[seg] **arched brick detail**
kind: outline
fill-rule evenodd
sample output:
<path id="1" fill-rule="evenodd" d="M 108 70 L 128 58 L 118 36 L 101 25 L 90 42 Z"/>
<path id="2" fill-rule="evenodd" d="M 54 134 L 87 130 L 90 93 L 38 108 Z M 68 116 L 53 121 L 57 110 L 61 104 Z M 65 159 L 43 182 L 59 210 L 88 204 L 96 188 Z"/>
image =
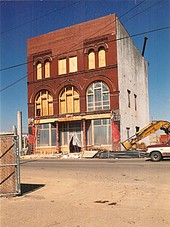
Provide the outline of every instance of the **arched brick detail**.
<path id="1" fill-rule="evenodd" d="M 59 95 L 64 87 L 69 86 L 74 86 L 77 90 L 79 93 L 80 95 L 83 88 L 78 81 L 72 79 L 68 79 L 66 80 L 65 80 L 59 84 L 58 85 L 55 90 L 56 90 L 56 94 L 55 95 L 56 99 L 59 99 Z"/>
<path id="2" fill-rule="evenodd" d="M 116 84 L 115 87 L 113 81 L 109 80 L 111 79 L 104 75 L 95 75 L 97 76 L 91 75 L 93 76 L 89 77 L 88 81 L 85 83 L 83 87 L 84 95 L 86 95 L 87 88 L 91 85 L 90 84 L 95 82 L 96 81 L 101 81 L 105 83 L 105 85 L 106 83 L 110 91 L 110 93 L 112 93 L 116 91 Z"/>
<path id="3" fill-rule="evenodd" d="M 35 102 L 35 98 L 38 93 L 43 90 L 45 90 L 50 91 L 48 92 L 52 95 L 53 99 L 55 98 L 54 91 L 55 90 L 51 89 L 53 88 L 47 85 L 41 85 L 37 87 L 32 94 L 29 101 L 30 103 L 34 103 Z"/>
<path id="4" fill-rule="evenodd" d="M 106 43 L 100 42 L 102 43 L 98 43 L 97 47 L 97 51 L 98 51 L 102 48 L 105 49 L 106 52 L 108 49 L 108 44 Z"/>

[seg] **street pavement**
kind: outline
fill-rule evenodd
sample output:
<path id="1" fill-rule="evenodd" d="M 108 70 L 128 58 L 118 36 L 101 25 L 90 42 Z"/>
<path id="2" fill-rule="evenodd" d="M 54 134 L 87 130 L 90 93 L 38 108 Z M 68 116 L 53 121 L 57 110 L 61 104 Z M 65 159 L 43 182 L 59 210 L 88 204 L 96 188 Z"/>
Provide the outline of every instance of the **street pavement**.
<path id="1" fill-rule="evenodd" d="M 170 226 L 170 166 L 170 160 L 166 160 L 156 163 L 144 158 L 122 159 L 69 159 L 41 158 L 39 159 L 22 159 L 20 167 L 21 169 L 21 181 L 22 195 L 15 197 L 1 198 L 1 226 L 34 227 L 40 226 L 43 227 L 57 226 L 64 227 L 118 227 L 135 226 L 140 227 Z"/>

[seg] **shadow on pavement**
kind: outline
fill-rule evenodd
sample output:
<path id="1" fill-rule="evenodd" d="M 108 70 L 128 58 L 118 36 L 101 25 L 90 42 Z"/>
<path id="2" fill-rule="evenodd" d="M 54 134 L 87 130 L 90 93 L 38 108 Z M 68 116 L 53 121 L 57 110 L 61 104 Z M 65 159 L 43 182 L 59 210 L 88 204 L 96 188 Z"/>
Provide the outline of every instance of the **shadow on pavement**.
<path id="1" fill-rule="evenodd" d="M 27 184 L 21 183 L 21 196 L 32 192 L 37 190 L 45 186 L 45 184 Z"/>
<path id="2" fill-rule="evenodd" d="M 170 162 L 170 158 L 164 158 L 158 162 L 154 162 L 156 163 L 165 162 Z M 155 163 L 153 162 L 155 161 L 153 161 L 149 158 L 144 161 L 149 162 Z"/>

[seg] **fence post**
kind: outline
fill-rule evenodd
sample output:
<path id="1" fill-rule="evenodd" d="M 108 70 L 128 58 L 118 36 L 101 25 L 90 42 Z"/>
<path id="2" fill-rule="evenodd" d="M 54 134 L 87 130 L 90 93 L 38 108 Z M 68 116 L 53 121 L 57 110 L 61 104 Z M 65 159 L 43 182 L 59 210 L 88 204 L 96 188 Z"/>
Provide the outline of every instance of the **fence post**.
<path id="1" fill-rule="evenodd" d="M 16 176 L 15 174 L 16 178 L 16 190 L 18 195 L 22 194 L 21 193 L 21 189 L 20 178 L 20 160 L 19 156 L 20 158 L 19 151 L 19 142 L 18 138 L 19 138 L 17 134 L 17 130 L 16 126 L 13 126 L 14 138 L 14 151 L 15 159 L 16 167 L 15 165 Z"/>
<path id="2" fill-rule="evenodd" d="M 22 155 L 23 155 L 22 142 L 22 113 L 23 112 L 19 111 L 17 113 L 17 130 L 19 145 L 19 154 Z"/>

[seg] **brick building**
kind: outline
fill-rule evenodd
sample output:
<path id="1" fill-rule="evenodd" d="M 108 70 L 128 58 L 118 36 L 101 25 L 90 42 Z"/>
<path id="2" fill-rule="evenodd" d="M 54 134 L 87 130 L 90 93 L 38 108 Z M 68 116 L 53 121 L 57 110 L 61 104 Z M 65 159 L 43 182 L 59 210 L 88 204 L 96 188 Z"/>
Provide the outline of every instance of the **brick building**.
<path id="1" fill-rule="evenodd" d="M 149 122 L 148 99 L 148 85 L 147 64 L 133 43 L 127 32 L 114 13 L 108 16 L 72 26 L 29 39 L 27 43 L 28 59 L 28 107 L 29 129 L 30 138 L 36 145 L 36 152 L 70 152 L 96 148 L 102 148 L 112 150 L 117 150 L 121 149 L 120 142 L 136 132 L 137 127 L 143 127 Z M 72 141 L 73 148 L 69 142 Z"/>

